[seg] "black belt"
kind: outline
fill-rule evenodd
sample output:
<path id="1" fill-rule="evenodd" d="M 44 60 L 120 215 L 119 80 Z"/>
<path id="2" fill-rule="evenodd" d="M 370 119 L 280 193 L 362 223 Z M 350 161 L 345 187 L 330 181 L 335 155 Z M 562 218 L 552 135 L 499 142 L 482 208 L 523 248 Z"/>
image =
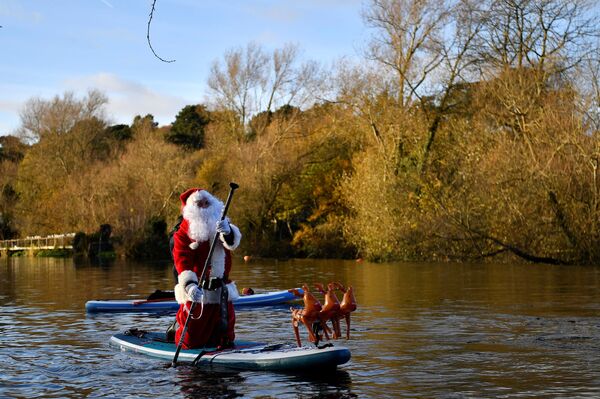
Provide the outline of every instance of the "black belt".
<path id="1" fill-rule="evenodd" d="M 217 277 L 211 277 L 204 281 L 202 285 L 205 290 L 213 291 L 221 287 L 220 300 L 220 320 L 218 330 L 223 336 L 227 333 L 228 325 L 228 289 L 225 284 L 225 280 L 221 278 Z"/>
<path id="2" fill-rule="evenodd" d="M 223 279 L 218 277 L 210 277 L 203 282 L 202 287 L 206 290 L 213 291 L 211 290 L 216 290 L 217 288 L 224 287 L 225 284 Z"/>

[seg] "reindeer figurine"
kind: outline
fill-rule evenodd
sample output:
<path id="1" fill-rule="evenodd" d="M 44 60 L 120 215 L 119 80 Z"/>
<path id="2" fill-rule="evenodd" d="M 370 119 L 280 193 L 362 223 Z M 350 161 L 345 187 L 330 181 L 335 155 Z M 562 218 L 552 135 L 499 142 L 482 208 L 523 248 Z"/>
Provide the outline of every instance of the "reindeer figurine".
<path id="1" fill-rule="evenodd" d="M 355 299 L 352 286 L 344 287 L 340 282 L 334 283 L 335 287 L 344 293 L 342 301 L 340 304 L 340 315 L 345 318 L 346 322 L 347 329 L 346 334 L 346 339 L 349 339 L 350 335 L 350 313 L 356 310 L 357 308 L 356 300 Z"/>
<path id="2" fill-rule="evenodd" d="M 320 303 L 310 291 L 307 285 L 303 284 L 302 288 L 304 292 L 303 295 L 296 289 L 287 290 L 296 296 L 302 298 L 304 302 L 304 309 L 296 309 L 289 307 L 292 314 L 292 324 L 297 342 L 297 343 L 300 348 L 301 344 L 299 330 L 299 324 L 300 322 L 305 325 L 309 335 L 309 341 L 318 344 L 320 338 L 317 333 L 313 332 L 313 330 L 315 323 L 320 324 L 319 313 L 323 309 Z"/>
<path id="3" fill-rule="evenodd" d="M 340 303 L 335 294 L 335 283 L 328 283 L 326 292 L 322 284 L 316 282 L 315 288 L 324 295 L 324 304 L 321 311 L 319 313 L 319 318 L 321 322 L 326 339 L 329 339 L 329 333 L 331 332 L 326 323 L 331 320 L 333 328 L 333 339 L 337 339 L 341 337 L 340 325 L 339 320 L 341 316 L 340 309 Z"/>

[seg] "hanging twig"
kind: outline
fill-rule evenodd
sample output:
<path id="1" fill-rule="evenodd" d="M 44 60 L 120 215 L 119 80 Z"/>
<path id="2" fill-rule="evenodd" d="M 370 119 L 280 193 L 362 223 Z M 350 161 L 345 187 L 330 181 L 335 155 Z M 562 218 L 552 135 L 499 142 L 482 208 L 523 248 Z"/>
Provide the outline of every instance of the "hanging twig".
<path id="1" fill-rule="evenodd" d="M 166 63 L 170 63 L 175 62 L 175 59 L 171 60 L 166 60 L 157 55 L 157 54 L 153 48 L 150 39 L 150 27 L 153 16 L 153 14 L 155 10 L 155 5 L 157 0 L 153 0 L 150 15 L 149 13 L 149 18 L 147 26 L 147 40 L 150 48 L 155 57 L 162 61 Z"/>

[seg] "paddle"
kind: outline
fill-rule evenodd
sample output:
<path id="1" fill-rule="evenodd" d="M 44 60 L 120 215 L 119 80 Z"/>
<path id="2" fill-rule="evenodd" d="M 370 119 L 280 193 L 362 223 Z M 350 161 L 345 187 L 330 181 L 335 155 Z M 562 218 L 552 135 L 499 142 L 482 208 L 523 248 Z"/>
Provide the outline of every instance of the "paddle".
<path id="1" fill-rule="evenodd" d="M 195 306 L 195 302 L 192 302 L 183 329 L 171 366 L 176 368 L 176 362 L 183 344 L 183 341 L 188 328 L 188 324 Z M 204 277 L 205 273 L 210 262 L 219 233 L 215 233 L 210 245 L 209 252 L 206 259 L 202 272 L 199 277 L 200 277 L 199 283 L 202 284 Z M 234 192 L 240 186 L 233 182 L 229 182 L 230 190 L 226 202 L 222 211 L 220 220 L 224 220 L 226 215 Z"/>
<path id="2" fill-rule="evenodd" d="M 147 303 L 166 302 L 170 302 L 175 301 L 175 298 L 173 297 L 168 297 L 170 298 L 149 299 L 151 300 L 145 299 L 147 300 L 134 300 L 132 303 L 133 306 L 136 306 L 141 305 Z"/>
<path id="3" fill-rule="evenodd" d="M 167 291 L 157 290 L 151 294 L 145 299 L 135 300 L 132 302 L 133 306 L 141 305 L 147 303 L 163 302 L 170 301 L 175 301 L 174 291 Z"/>

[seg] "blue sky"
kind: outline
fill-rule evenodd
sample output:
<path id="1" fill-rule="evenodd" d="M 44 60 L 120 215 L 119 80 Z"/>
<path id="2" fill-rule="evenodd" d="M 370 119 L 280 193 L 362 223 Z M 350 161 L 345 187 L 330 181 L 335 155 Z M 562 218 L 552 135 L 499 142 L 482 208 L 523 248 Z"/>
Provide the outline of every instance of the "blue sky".
<path id="1" fill-rule="evenodd" d="M 318 61 L 328 65 L 343 56 L 357 57 L 363 44 L 367 39 L 367 33 L 361 18 L 362 0 L 158 0 L 150 32 L 153 47 L 162 58 L 177 60 L 172 63 L 164 63 L 154 57 L 146 41 L 146 32 L 151 0 L 0 0 L 0 126 L 0 134 L 12 133 L 19 126 L 19 113 L 26 101 L 33 97 L 50 98 L 70 90 L 82 96 L 92 87 L 103 91 L 109 98 L 107 113 L 113 123 L 130 123 L 135 115 L 152 113 L 160 125 L 169 124 L 184 105 L 203 102 L 206 97 L 206 82 L 211 64 L 231 48 L 244 46 L 253 40 L 270 50 L 293 42 L 300 47 L 304 58 Z"/>

